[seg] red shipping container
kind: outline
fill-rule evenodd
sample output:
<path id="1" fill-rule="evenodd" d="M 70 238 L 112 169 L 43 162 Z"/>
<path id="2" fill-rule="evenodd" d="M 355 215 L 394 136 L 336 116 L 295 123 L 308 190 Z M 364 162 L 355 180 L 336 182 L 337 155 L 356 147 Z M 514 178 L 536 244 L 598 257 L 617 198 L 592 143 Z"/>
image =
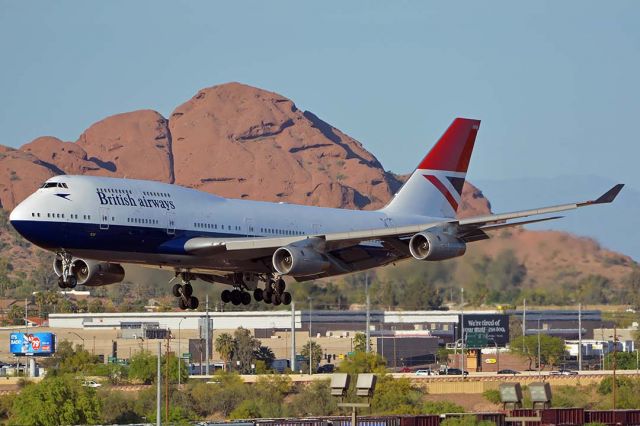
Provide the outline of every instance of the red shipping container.
<path id="1" fill-rule="evenodd" d="M 585 423 L 584 408 L 560 408 L 558 409 L 546 409 L 541 411 L 541 423 L 544 425 L 582 425 Z"/>
<path id="2" fill-rule="evenodd" d="M 629 425 L 640 425 L 640 410 L 628 410 L 627 413 L 627 420 Z"/>
<path id="3" fill-rule="evenodd" d="M 418 416 L 404 416 L 400 417 L 400 426 L 439 426 L 441 421 L 440 416 L 438 415 L 422 415 Z"/>
<path id="4" fill-rule="evenodd" d="M 515 409 L 511 411 L 510 417 L 539 417 L 538 410 L 528 409 Z M 525 423 L 525 426 L 540 426 L 542 422 L 538 421 L 530 421 Z M 523 424 L 520 422 L 510 422 L 510 425 L 515 426 L 520 426 Z"/>
<path id="5" fill-rule="evenodd" d="M 506 425 L 505 418 L 507 416 L 503 413 L 477 413 L 475 418 L 479 421 L 490 421 L 497 425 L 498 426 L 504 426 Z"/>
<path id="6" fill-rule="evenodd" d="M 628 412 L 625 410 L 592 410 L 585 412 L 585 416 L 586 422 L 593 422 L 604 423 L 610 425 L 628 425 Z"/>

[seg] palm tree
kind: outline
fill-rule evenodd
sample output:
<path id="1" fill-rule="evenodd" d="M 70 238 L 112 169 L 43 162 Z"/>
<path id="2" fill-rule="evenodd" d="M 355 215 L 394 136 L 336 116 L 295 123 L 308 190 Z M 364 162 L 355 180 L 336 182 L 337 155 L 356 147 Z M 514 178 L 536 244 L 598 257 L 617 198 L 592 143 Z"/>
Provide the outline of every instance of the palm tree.
<path id="1" fill-rule="evenodd" d="M 35 294 L 35 302 L 38 307 L 39 315 L 42 318 L 44 318 L 44 309 L 43 309 L 46 303 L 46 294 L 41 291 L 40 291 Z"/>
<path id="2" fill-rule="evenodd" d="M 224 362 L 226 371 L 228 364 L 232 358 L 235 348 L 235 341 L 231 334 L 227 333 L 222 333 L 216 338 L 214 346 L 216 351 L 220 354 L 220 356 Z"/>

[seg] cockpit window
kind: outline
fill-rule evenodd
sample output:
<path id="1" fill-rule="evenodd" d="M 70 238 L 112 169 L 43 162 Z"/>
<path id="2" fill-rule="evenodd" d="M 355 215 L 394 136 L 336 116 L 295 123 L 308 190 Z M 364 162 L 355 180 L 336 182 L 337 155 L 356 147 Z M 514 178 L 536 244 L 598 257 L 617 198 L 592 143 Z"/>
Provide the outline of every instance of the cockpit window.
<path id="1" fill-rule="evenodd" d="M 68 187 L 66 183 L 62 182 L 46 182 L 40 187 L 43 188 L 56 188 L 54 187 L 60 188 L 64 188 L 68 189 Z"/>

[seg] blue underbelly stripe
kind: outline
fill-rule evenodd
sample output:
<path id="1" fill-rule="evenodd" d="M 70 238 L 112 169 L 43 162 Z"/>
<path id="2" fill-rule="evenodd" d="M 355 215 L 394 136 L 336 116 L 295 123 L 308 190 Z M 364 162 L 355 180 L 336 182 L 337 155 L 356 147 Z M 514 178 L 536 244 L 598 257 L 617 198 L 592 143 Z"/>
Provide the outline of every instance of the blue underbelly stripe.
<path id="1" fill-rule="evenodd" d="M 185 254 L 184 244 L 187 240 L 196 237 L 225 238 L 223 239 L 247 237 L 246 234 L 184 230 L 176 229 L 173 234 L 169 234 L 165 228 L 117 225 L 109 224 L 108 229 L 100 229 L 100 225 L 95 223 L 54 222 L 40 221 L 11 221 L 14 228 L 25 238 L 38 246 L 48 249 L 64 248 L 70 250 L 95 250 L 169 254 Z"/>

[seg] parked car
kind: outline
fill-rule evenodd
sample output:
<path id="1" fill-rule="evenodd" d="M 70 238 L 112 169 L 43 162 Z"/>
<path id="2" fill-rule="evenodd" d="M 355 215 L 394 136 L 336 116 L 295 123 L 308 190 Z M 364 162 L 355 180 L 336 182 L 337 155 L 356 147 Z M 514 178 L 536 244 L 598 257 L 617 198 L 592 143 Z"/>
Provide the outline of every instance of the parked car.
<path id="1" fill-rule="evenodd" d="M 317 373 L 322 374 L 329 374 L 334 372 L 335 368 L 334 364 L 326 364 L 319 367 L 318 366 Z"/>
<path id="2" fill-rule="evenodd" d="M 462 375 L 462 370 L 457 368 L 448 368 L 443 374 L 442 372 L 439 374 L 450 375 Z M 464 372 L 464 376 L 468 376 L 469 374 L 469 372 L 465 370 Z"/>
<path id="3" fill-rule="evenodd" d="M 96 382 L 92 380 L 85 380 L 84 382 L 83 380 L 82 386 L 96 388 L 103 386 L 101 384 Z"/>
<path id="4" fill-rule="evenodd" d="M 497 374 L 501 374 L 514 375 L 521 374 L 520 372 L 515 370 L 509 369 L 502 369 L 497 372 Z"/>
<path id="5" fill-rule="evenodd" d="M 430 369 L 420 369 L 415 371 L 415 375 L 418 376 L 429 376 L 434 374 L 432 370 Z"/>
<path id="6" fill-rule="evenodd" d="M 400 370 L 401 373 L 410 373 L 412 372 L 411 368 L 407 367 L 402 367 Z"/>

